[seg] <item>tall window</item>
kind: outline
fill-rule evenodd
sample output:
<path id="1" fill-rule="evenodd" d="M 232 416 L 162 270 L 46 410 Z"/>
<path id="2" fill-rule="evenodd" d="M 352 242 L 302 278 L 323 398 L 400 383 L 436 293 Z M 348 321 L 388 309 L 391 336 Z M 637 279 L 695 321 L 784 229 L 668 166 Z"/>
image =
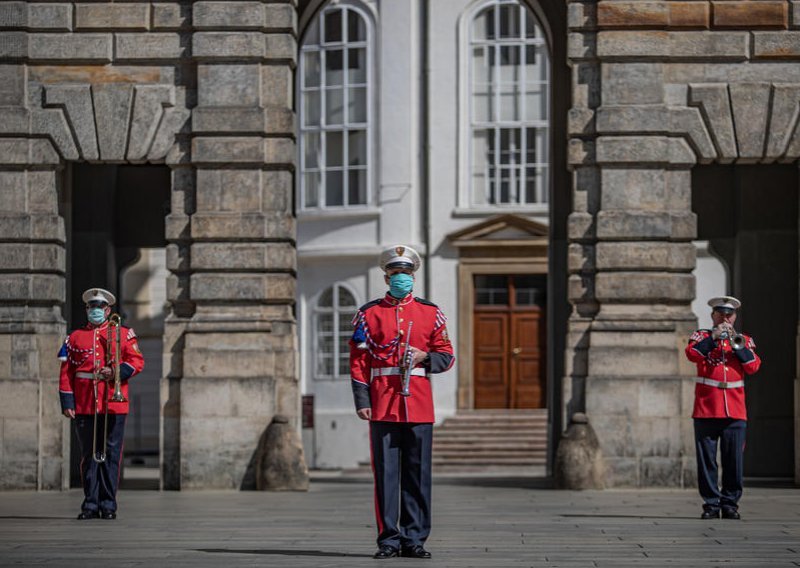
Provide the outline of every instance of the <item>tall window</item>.
<path id="1" fill-rule="evenodd" d="M 334 378 L 349 376 L 349 347 L 348 342 L 353 332 L 351 321 L 358 308 L 353 294 L 341 284 L 335 284 L 324 291 L 319 298 L 313 312 L 315 336 L 314 345 L 314 366 L 316 378 Z"/>
<path id="2" fill-rule="evenodd" d="M 300 168 L 300 209 L 315 209 L 367 205 L 369 201 L 370 174 L 369 165 L 370 111 L 371 43 L 367 20 L 352 6 L 334 5 L 320 12 L 311 23 L 302 44 L 299 66 Z"/>
<path id="3" fill-rule="evenodd" d="M 549 55 L 546 41 L 541 27 L 530 10 L 516 0 L 495 0 L 478 10 L 471 23 L 469 48 L 471 197 L 472 206 L 546 204 L 549 182 L 548 154 L 549 108 Z"/>

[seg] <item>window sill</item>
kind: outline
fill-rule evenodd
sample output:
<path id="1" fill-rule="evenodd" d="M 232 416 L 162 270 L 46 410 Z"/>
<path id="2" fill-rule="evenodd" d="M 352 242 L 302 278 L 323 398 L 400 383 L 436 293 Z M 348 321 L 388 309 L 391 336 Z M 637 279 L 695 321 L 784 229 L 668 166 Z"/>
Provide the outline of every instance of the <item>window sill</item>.
<path id="1" fill-rule="evenodd" d="M 316 210 L 305 210 L 297 212 L 297 219 L 300 221 L 309 221 L 339 219 L 355 219 L 362 218 L 367 219 L 380 217 L 382 210 L 378 207 L 365 207 L 361 208 L 347 207 L 340 208 L 332 208 Z"/>
<path id="2" fill-rule="evenodd" d="M 454 218 L 486 217 L 492 215 L 513 214 L 546 216 L 549 212 L 549 204 L 535 204 L 537 205 L 519 206 L 491 206 L 469 207 L 458 207 L 453 210 L 452 214 Z"/>

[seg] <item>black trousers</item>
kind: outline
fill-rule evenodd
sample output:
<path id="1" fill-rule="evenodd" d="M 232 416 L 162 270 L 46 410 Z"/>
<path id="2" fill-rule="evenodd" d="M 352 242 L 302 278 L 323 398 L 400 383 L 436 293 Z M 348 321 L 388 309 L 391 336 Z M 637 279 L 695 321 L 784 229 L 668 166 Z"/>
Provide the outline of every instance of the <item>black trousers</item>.
<path id="1" fill-rule="evenodd" d="M 743 457 L 746 434 L 746 420 L 709 418 L 694 420 L 699 492 L 704 501 L 704 509 L 712 511 L 723 509 L 736 510 L 743 491 Z M 720 446 L 722 473 L 722 486 L 721 491 L 718 483 L 717 448 L 719 442 Z"/>
<path id="2" fill-rule="evenodd" d="M 106 450 L 106 461 L 97 464 L 92 455 L 92 443 L 94 415 L 76 415 L 75 422 L 81 454 L 80 470 L 85 498 L 82 505 L 82 511 L 93 512 L 104 511 L 113 512 L 117 510 L 116 494 L 118 489 L 125 425 L 127 415 L 108 414 L 108 430 Z M 97 415 L 97 436 L 96 447 L 98 452 L 102 452 L 104 444 L 103 438 L 104 432 L 104 415 Z"/>
<path id="3" fill-rule="evenodd" d="M 377 546 L 389 546 L 396 549 L 424 544 L 431 530 L 431 462 L 433 425 L 386 422 L 370 422 L 372 461 L 375 483 L 375 502 L 378 531 Z"/>

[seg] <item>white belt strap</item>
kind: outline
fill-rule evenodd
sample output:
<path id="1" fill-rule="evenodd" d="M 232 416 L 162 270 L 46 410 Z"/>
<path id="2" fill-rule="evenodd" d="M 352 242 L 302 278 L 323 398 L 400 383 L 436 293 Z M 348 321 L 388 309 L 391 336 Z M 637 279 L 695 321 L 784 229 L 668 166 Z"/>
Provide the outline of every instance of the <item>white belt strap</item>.
<path id="1" fill-rule="evenodd" d="M 89 379 L 93 379 L 94 377 L 93 373 L 85 372 L 76 372 L 75 375 L 76 378 Z"/>
<path id="2" fill-rule="evenodd" d="M 371 377 L 385 376 L 394 375 L 402 375 L 403 373 L 399 367 L 386 367 L 382 368 L 371 368 Z M 429 376 L 424 368 L 419 367 L 412 369 L 411 374 L 413 376 Z"/>
<path id="3" fill-rule="evenodd" d="M 712 379 L 701 377 L 695 379 L 695 383 L 705 385 L 721 389 L 727 389 L 740 388 L 745 386 L 745 382 L 743 380 L 730 382 L 717 381 Z"/>

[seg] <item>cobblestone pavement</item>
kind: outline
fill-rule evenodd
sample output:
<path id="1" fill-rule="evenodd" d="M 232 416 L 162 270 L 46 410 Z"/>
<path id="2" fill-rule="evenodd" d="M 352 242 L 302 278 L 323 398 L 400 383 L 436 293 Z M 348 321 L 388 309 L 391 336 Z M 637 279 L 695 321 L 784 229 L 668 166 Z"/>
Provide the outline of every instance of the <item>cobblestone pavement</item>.
<path id="1" fill-rule="evenodd" d="M 75 521 L 81 498 L 79 490 L 57 493 L 0 493 L 0 565 L 5 566 L 187 567 L 294 566 L 324 567 L 385 565 L 474 567 L 561 566 L 575 567 L 732 566 L 800 566 L 800 488 L 747 487 L 741 505 L 742 521 L 700 521 L 700 504 L 694 490 L 620 490 L 569 492 L 548 489 L 544 481 L 486 478 L 437 480 L 434 485 L 434 529 L 427 546 L 434 556 L 432 560 L 393 559 L 373 561 L 375 531 L 373 525 L 371 483 L 362 479 L 327 479 L 314 481 L 308 493 L 122 491 L 117 521 Z"/>

